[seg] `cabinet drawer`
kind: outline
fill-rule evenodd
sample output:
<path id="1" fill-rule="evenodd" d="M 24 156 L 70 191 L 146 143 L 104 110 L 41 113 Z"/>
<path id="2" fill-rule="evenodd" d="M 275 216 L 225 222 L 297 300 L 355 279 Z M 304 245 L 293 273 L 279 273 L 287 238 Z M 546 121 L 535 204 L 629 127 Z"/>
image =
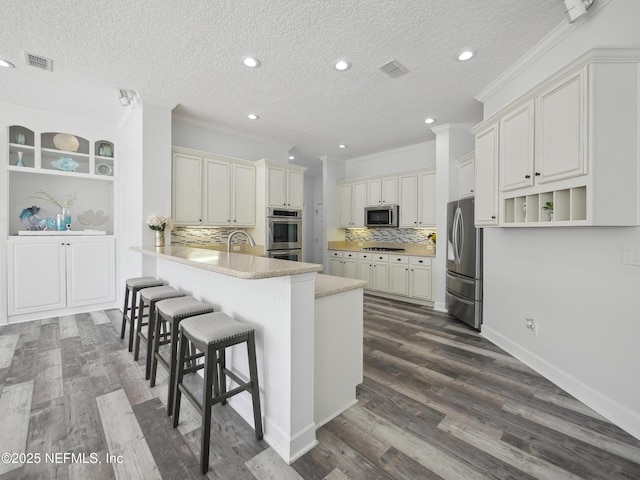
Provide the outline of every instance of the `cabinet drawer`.
<path id="1" fill-rule="evenodd" d="M 409 262 L 409 257 L 404 255 L 398 255 L 394 256 L 390 256 L 390 263 L 395 264 L 408 264 Z"/>
<path id="2" fill-rule="evenodd" d="M 336 251 L 330 250 L 329 253 L 329 257 L 338 258 L 342 258 L 343 256 L 343 252 L 341 251 Z"/>
<path id="3" fill-rule="evenodd" d="M 432 257 L 412 256 L 410 259 L 410 264 L 413 266 L 431 266 L 432 262 Z"/>
<path id="4" fill-rule="evenodd" d="M 342 258 L 349 258 L 356 259 L 358 258 L 358 254 L 357 252 L 345 251 L 343 252 L 342 253 Z"/>
<path id="5" fill-rule="evenodd" d="M 384 254 L 374 253 L 371 258 L 374 262 L 388 262 L 389 258 L 389 256 L 388 254 Z"/>

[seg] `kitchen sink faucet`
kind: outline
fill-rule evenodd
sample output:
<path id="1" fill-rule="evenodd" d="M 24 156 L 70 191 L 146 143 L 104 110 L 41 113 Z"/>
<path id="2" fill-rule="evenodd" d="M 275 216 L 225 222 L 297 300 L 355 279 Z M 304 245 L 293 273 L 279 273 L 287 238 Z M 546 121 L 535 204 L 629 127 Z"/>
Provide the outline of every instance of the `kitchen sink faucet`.
<path id="1" fill-rule="evenodd" d="M 241 233 L 239 234 L 244 234 L 247 238 L 250 246 L 252 247 L 256 245 L 255 241 L 249 233 L 243 230 L 236 230 L 231 232 L 227 238 L 227 250 L 228 254 L 230 252 L 231 242 L 232 237 L 236 234 Z"/>

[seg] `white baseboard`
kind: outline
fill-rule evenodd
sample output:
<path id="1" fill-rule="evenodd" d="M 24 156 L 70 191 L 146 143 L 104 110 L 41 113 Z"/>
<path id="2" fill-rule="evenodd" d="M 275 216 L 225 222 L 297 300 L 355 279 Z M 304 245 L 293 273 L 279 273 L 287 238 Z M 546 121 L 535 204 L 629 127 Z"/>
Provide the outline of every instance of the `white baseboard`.
<path id="1" fill-rule="evenodd" d="M 480 335 L 490 341 L 524 363 L 531 368 L 622 429 L 631 435 L 640 440 L 640 414 L 633 411 L 575 378 L 571 375 L 494 330 L 484 324 Z"/>

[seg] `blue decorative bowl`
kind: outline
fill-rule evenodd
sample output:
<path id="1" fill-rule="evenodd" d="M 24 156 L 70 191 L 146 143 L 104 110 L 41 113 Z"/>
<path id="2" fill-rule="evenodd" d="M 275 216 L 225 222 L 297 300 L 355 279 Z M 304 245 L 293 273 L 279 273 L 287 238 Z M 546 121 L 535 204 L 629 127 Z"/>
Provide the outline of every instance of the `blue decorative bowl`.
<path id="1" fill-rule="evenodd" d="M 54 167 L 60 170 L 65 171 L 74 172 L 79 165 L 80 164 L 71 158 L 72 157 L 63 156 L 56 160 L 52 161 L 51 164 Z"/>
<path id="2" fill-rule="evenodd" d="M 40 208 L 36 206 L 31 206 L 33 207 L 23 209 L 20 215 L 20 219 L 23 225 L 30 231 L 45 230 L 47 227 L 46 219 L 41 218 L 36 214 L 39 212 Z"/>

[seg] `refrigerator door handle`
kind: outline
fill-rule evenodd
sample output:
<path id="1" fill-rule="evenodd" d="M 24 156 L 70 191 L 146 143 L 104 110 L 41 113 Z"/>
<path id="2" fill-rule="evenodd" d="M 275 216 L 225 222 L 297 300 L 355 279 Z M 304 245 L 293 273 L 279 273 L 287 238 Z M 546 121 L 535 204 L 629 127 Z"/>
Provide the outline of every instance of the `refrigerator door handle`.
<path id="1" fill-rule="evenodd" d="M 454 259 L 455 263 L 459 264 L 461 259 L 459 249 L 459 225 L 461 212 L 459 207 L 457 207 L 454 216 L 452 232 L 453 241 Z"/>
<path id="2" fill-rule="evenodd" d="M 459 229 L 458 236 L 458 250 L 459 248 L 458 254 L 458 258 L 462 260 L 464 249 L 464 220 L 462 212 L 460 209 L 458 225 Z"/>

